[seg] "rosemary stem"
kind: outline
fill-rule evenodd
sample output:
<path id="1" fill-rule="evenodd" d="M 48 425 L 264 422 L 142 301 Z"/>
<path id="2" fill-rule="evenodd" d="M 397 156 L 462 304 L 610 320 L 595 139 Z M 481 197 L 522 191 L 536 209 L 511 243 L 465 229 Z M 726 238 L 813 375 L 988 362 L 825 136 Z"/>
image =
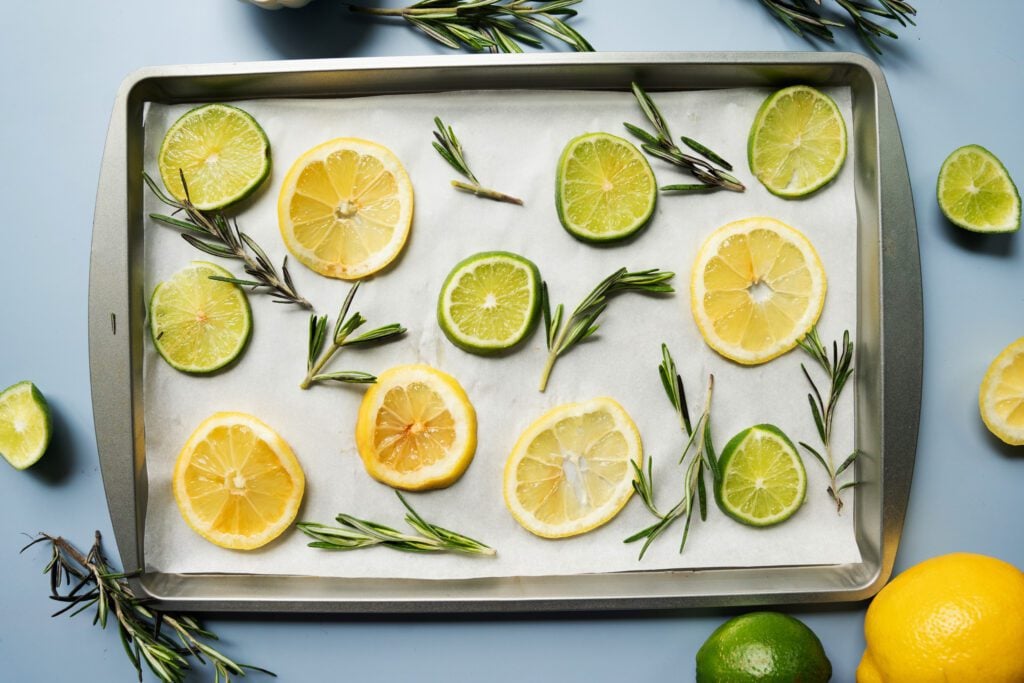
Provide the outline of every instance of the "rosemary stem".
<path id="1" fill-rule="evenodd" d="M 551 374 L 553 367 L 557 358 L 557 354 L 555 351 L 551 351 L 548 356 L 546 363 L 543 370 L 539 387 L 539 392 L 544 392 L 548 383 L 550 374 Z"/>
<path id="2" fill-rule="evenodd" d="M 478 184 L 468 183 L 452 179 L 451 183 L 453 187 L 473 194 L 477 196 L 501 202 L 509 203 L 522 206 L 524 203 L 522 199 L 484 187 Z"/>
<path id="3" fill-rule="evenodd" d="M 344 345 L 344 340 L 339 341 L 335 340 L 330 347 L 322 356 L 309 370 L 305 378 L 300 385 L 300 389 L 307 389 L 312 385 L 314 377 L 320 374 L 320 372 L 334 356 Z"/>

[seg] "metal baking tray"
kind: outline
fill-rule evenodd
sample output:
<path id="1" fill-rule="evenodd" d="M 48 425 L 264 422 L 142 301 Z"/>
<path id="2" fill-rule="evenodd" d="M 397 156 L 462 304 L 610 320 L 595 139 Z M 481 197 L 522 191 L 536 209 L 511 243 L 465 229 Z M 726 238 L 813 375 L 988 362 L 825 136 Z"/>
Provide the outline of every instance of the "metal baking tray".
<path id="1" fill-rule="evenodd" d="M 158 67 L 139 70 L 125 79 L 115 100 L 100 175 L 92 245 L 89 300 L 89 345 L 94 419 L 105 490 L 122 565 L 127 572 L 141 571 L 133 582 L 140 595 L 160 601 L 167 609 L 264 612 L 413 613 L 666 609 L 691 607 L 856 601 L 876 594 L 891 573 L 909 496 L 919 423 L 923 334 L 921 277 L 915 217 L 907 168 L 892 100 L 880 68 L 862 56 L 844 53 L 627 53 L 540 54 L 300 61 Z M 862 562 L 842 565 L 664 571 L 457 580 L 357 579 L 254 575 L 145 573 L 144 523 L 147 489 L 142 370 L 146 307 L 143 289 L 143 119 L 145 103 L 184 103 L 262 98 L 311 97 L 329 98 L 471 89 L 555 89 L 626 90 L 634 79 L 652 90 L 686 90 L 785 85 L 850 86 L 853 100 L 852 143 L 855 148 L 855 191 L 858 216 L 858 301 L 856 351 L 856 446 L 867 455 L 856 462 L 859 486 L 852 511 Z"/>

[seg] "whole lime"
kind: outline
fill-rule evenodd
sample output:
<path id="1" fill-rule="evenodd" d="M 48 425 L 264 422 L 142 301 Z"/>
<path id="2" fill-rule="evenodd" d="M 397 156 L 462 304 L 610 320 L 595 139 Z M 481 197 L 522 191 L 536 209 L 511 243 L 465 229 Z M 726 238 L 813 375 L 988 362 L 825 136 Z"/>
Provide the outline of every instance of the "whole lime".
<path id="1" fill-rule="evenodd" d="M 716 629 L 698 651 L 696 658 L 696 683 L 742 683 L 753 682 L 814 683 L 830 681 L 832 667 L 817 636 L 802 622 L 790 616 L 773 612 L 756 612 L 733 618 Z"/>

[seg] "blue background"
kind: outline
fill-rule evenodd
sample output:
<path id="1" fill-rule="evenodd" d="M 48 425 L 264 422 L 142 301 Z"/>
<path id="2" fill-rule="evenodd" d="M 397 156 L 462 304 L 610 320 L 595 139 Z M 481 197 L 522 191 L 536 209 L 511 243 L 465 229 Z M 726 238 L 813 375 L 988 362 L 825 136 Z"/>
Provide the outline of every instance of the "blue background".
<path id="1" fill-rule="evenodd" d="M 0 112 L 0 189 L 4 218 L 0 233 L 0 387 L 32 378 L 51 402 L 55 419 L 55 441 L 43 462 L 25 473 L 0 465 L 0 678 L 14 682 L 40 680 L 129 681 L 134 675 L 114 632 L 100 632 L 84 616 L 51 620 L 42 548 L 17 555 L 28 534 L 42 530 L 66 536 L 85 547 L 97 527 L 105 534 L 109 555 L 115 556 L 99 471 L 90 407 L 86 325 L 88 264 L 94 196 L 107 121 L 117 87 L 129 72 L 146 65 L 321 57 L 415 55 L 447 52 L 410 29 L 349 16 L 335 0 L 318 0 L 302 11 L 267 12 L 235 0 L 136 0 L 121 3 L 51 0 L 8 4 L 0 27 L 0 82 L 5 90 Z M 988 364 L 1001 349 L 1024 333 L 1024 236 L 982 237 L 961 233 L 944 220 L 933 198 L 939 164 L 954 147 L 975 142 L 991 149 L 1024 182 L 1024 149 L 1020 133 L 1024 4 L 1013 0 L 977 2 L 920 3 L 919 27 L 903 30 L 881 60 L 900 120 L 915 196 L 924 276 L 926 345 L 923 412 L 915 478 L 896 569 L 945 552 L 970 551 L 994 555 L 1024 568 L 1024 539 L 1020 523 L 1020 491 L 1024 481 L 1024 448 L 1006 447 L 987 433 L 977 414 L 977 388 Z M 285 682 L 314 679 L 456 681 L 564 680 L 688 681 L 693 679 L 695 651 L 729 611 L 703 611 L 662 615 L 449 619 L 216 618 L 208 621 L 230 653 L 276 671 Z M 673 0 L 587 1 L 574 25 L 600 50 L 808 50 L 814 47 L 789 32 L 753 0 L 683 1 Z M 863 605 L 793 611 L 818 633 L 835 667 L 834 681 L 851 681 L 863 647 Z M 839 47 L 865 51 L 855 39 L 844 39 Z"/>

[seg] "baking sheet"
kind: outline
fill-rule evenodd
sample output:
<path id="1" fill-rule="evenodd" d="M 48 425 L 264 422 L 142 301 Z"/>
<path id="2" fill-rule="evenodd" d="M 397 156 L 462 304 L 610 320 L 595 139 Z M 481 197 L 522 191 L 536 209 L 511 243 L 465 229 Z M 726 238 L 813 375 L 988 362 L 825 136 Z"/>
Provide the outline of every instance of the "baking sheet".
<path id="1" fill-rule="evenodd" d="M 743 368 L 721 358 L 704 344 L 689 314 L 689 267 L 703 239 L 722 223 L 754 215 L 772 215 L 804 231 L 821 254 L 830 290 L 819 327 L 825 340 L 855 329 L 857 259 L 852 149 L 842 172 L 831 186 L 807 200 L 788 201 L 772 196 L 751 177 L 744 161 L 747 130 L 768 90 L 736 89 L 654 95 L 674 132 L 700 139 L 735 163 L 748 192 L 660 197 L 653 222 L 635 241 L 601 249 L 577 242 L 560 227 L 553 205 L 555 163 L 566 141 L 585 131 L 623 133 L 621 121 L 643 122 L 629 93 L 565 92 L 462 92 L 331 100 L 268 100 L 236 103 L 257 117 L 271 140 L 275 164 L 269 181 L 238 221 L 278 262 L 286 253 L 276 225 L 276 195 L 289 164 L 305 150 L 335 136 L 365 137 L 390 147 L 407 166 L 416 191 L 416 214 L 409 243 L 393 267 L 363 284 L 355 304 L 372 326 L 401 321 L 410 331 L 403 341 L 373 349 L 344 351 L 329 368 L 380 372 L 398 363 L 426 362 L 459 378 L 479 413 L 477 457 L 461 480 L 449 489 L 408 496 L 424 518 L 483 540 L 499 550 L 496 558 L 407 555 L 379 548 L 342 554 L 306 549 L 307 538 L 293 529 L 262 550 L 243 552 L 217 548 L 193 533 L 182 520 L 171 495 L 170 476 L 179 448 L 205 416 L 224 409 L 250 412 L 271 425 L 292 445 L 307 474 L 306 498 L 298 519 L 331 523 L 337 511 L 402 527 L 402 510 L 391 491 L 364 473 L 352 436 L 362 388 L 342 386 L 297 387 L 305 372 L 307 312 L 252 294 L 255 335 L 238 365 L 215 377 L 189 377 L 169 368 L 146 340 L 144 367 L 146 441 L 149 488 L 145 540 L 147 570 L 176 573 L 215 572 L 394 578 L 451 578 L 564 574 L 650 569 L 828 564 L 860 561 L 851 513 L 837 516 L 824 490 L 828 479 L 814 460 L 806 457 L 809 489 L 806 505 L 784 525 L 759 531 L 736 524 L 710 505 L 708 522 L 694 523 L 684 554 L 677 553 L 681 522 L 637 561 L 638 547 L 621 540 L 654 521 L 638 499 L 605 527 L 573 539 L 550 541 L 532 536 L 513 520 L 502 503 L 501 478 L 506 455 L 522 429 L 553 405 L 609 394 L 623 404 L 639 426 L 648 457 L 653 456 L 659 506 L 668 508 L 679 498 L 682 470 L 675 464 L 683 438 L 656 376 L 662 340 L 670 345 L 687 386 L 692 410 L 700 410 L 707 373 L 715 373 L 714 436 L 719 449 L 738 430 L 759 422 L 775 423 L 794 439 L 816 442 L 798 350 L 759 368 Z M 597 337 L 560 358 L 544 395 L 535 389 L 546 354 L 541 331 L 516 352 L 501 358 L 477 358 L 449 344 L 437 326 L 433 310 L 441 283 L 454 263 L 470 254 L 495 248 L 518 252 L 537 262 L 555 300 L 572 308 L 601 279 L 621 266 L 675 270 L 678 294 L 665 300 L 628 294 L 612 302 Z M 456 127 L 472 167 L 483 183 L 526 199 L 526 207 L 498 204 L 456 192 L 447 184 L 454 174 L 429 146 L 434 114 Z M 174 231 L 146 219 L 145 293 L 190 261 L 210 258 L 189 247 Z M 297 289 L 332 319 L 350 285 L 320 277 L 292 260 Z M 155 156 L 165 130 L 188 106 L 153 104 L 146 115 L 146 168 L 155 176 Z M 836 454 L 853 448 L 853 391 L 848 389 L 838 409 L 833 436 Z M 852 120 L 849 88 L 830 88 L 849 126 Z M 689 181 L 657 160 L 652 164 L 661 184 Z M 145 213 L 165 209 L 147 193 Z"/>

